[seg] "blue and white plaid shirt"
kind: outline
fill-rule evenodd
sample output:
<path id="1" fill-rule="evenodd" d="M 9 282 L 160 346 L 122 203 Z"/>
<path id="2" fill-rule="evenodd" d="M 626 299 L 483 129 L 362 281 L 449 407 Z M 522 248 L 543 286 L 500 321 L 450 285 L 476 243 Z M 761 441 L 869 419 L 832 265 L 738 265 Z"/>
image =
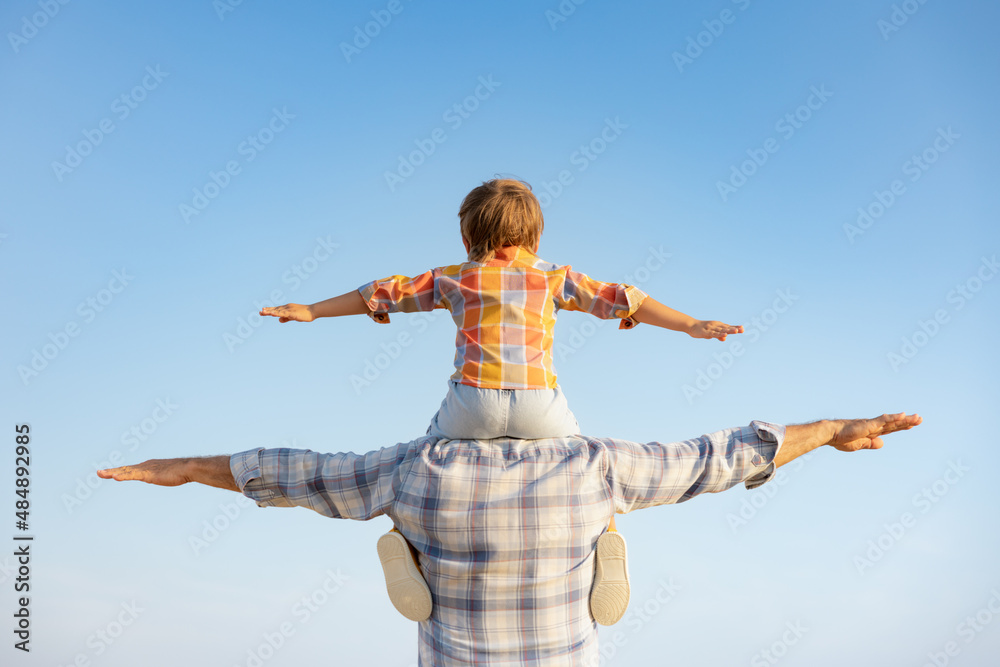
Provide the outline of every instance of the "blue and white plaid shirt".
<path id="1" fill-rule="evenodd" d="M 536 440 L 499 439 L 480 441 L 441 440 L 430 436 L 363 454 L 318 452 L 280 448 L 248 450 L 231 456 L 231 470 L 241 491 L 262 506 L 304 506 L 329 517 L 363 520 L 386 514 L 416 550 L 435 605 L 431 618 L 419 624 L 419 665 L 560 666 L 598 665 L 597 627 L 589 609 L 596 543 L 614 513 L 685 501 L 701 493 L 722 491 L 744 481 L 749 489 L 766 482 L 774 473 L 773 461 L 784 437 L 784 427 L 754 420 L 749 426 L 724 430 L 682 442 L 641 444 L 620 440 L 579 436 Z"/>

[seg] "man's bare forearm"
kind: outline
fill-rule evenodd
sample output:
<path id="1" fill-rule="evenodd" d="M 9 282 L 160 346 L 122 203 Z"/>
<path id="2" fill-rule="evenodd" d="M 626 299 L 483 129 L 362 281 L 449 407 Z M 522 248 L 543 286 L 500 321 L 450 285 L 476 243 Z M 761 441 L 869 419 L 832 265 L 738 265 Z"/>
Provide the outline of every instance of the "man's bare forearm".
<path id="1" fill-rule="evenodd" d="M 231 471 L 229 454 L 209 457 L 186 459 L 187 475 L 191 481 L 218 488 L 239 492 L 237 485 Z"/>
<path id="2" fill-rule="evenodd" d="M 785 438 L 774 461 L 775 466 L 779 467 L 820 447 L 831 443 L 834 435 L 834 426 L 830 421 L 822 420 L 817 422 L 795 425 L 789 425 L 785 427 Z"/>

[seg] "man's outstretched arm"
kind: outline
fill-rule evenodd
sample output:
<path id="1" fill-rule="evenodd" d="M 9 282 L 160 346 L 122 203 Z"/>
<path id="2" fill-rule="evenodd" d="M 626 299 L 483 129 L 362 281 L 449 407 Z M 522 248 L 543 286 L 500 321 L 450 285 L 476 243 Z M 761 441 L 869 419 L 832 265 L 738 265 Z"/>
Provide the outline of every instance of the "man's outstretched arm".
<path id="1" fill-rule="evenodd" d="M 242 493 L 262 507 L 304 507 L 329 517 L 363 520 L 385 513 L 395 500 L 395 485 L 405 474 L 405 469 L 423 441 L 414 441 L 376 450 L 360 455 L 350 452 L 327 453 L 285 448 L 258 448 L 227 456 L 149 460 L 142 463 L 98 471 L 99 477 L 121 481 L 134 480 L 162 486 L 174 486 L 194 482 Z"/>
<path id="2" fill-rule="evenodd" d="M 922 421 L 919 415 L 884 414 L 873 419 L 827 420 L 798 425 L 783 426 L 756 421 L 747 427 L 727 429 L 682 442 L 641 444 L 612 439 L 601 439 L 610 456 L 608 480 L 616 500 L 616 512 L 626 512 L 650 506 L 682 502 L 703 493 L 723 491 L 741 482 L 750 490 L 770 480 L 776 468 L 824 445 L 849 452 L 883 447 L 882 436 L 918 426 Z"/>
<path id="3" fill-rule="evenodd" d="M 191 482 L 195 482 L 223 489 L 240 492 L 230 468 L 230 455 L 220 455 L 211 457 L 191 458 L 159 459 L 149 460 L 142 463 L 97 471 L 97 475 L 102 478 L 120 481 L 134 480 L 162 486 L 176 486 Z"/>

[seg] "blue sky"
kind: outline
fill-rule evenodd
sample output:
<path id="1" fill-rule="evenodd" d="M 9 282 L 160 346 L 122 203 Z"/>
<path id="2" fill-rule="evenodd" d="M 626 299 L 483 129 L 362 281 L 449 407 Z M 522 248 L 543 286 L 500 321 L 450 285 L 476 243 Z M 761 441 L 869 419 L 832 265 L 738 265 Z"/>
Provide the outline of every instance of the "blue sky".
<path id="1" fill-rule="evenodd" d="M 365 451 L 421 435 L 445 391 L 454 349 L 448 316 L 397 318 L 385 328 L 362 318 L 284 325 L 251 317 L 262 303 L 313 303 L 392 273 L 411 274 L 463 260 L 456 213 L 466 192 L 497 173 L 526 179 L 545 202 L 546 230 L 538 254 L 605 280 L 632 280 L 662 302 L 698 317 L 745 324 L 748 333 L 720 344 L 644 327 L 626 333 L 569 312 L 557 328 L 559 379 L 586 434 L 668 442 L 757 419 L 785 422 L 919 411 L 926 423 L 874 453 L 816 452 L 767 488 L 731 492 L 619 518 L 631 552 L 632 615 L 601 633 L 607 664 L 766 664 L 765 649 L 785 665 L 922 664 L 948 649 L 964 665 L 985 665 L 1000 649 L 997 576 L 996 489 L 988 471 L 1000 462 L 991 433 L 998 400 L 998 165 L 998 7 L 985 1 L 863 2 L 534 3 L 306 2 L 45 3 L 16 0 L 3 5 L 0 254 L 4 302 L 4 423 L 32 427 L 33 650 L 16 664 L 249 665 L 281 628 L 290 631 L 263 664 L 415 664 L 416 627 L 391 610 L 373 547 L 390 521 L 333 522 L 303 510 L 261 510 L 215 488 L 98 484 L 91 473 L 111 461 L 236 452 L 258 446 Z M 14 609 L 12 556 L 0 557 L 7 624 Z M 4 487 L 14 489 L 13 445 L 2 463 Z"/>

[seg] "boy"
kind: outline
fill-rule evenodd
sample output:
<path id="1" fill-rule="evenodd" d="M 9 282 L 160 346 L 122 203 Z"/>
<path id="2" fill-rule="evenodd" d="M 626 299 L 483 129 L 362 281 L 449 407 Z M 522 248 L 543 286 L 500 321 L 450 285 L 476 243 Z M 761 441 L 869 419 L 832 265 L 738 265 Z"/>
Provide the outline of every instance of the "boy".
<path id="1" fill-rule="evenodd" d="M 389 323 L 389 313 L 449 309 L 457 326 L 455 372 L 450 379 L 448 392 L 427 431 L 428 435 L 449 439 L 540 438 L 578 435 L 580 429 L 557 383 L 552 366 L 553 331 L 557 310 L 580 310 L 604 319 L 621 318 L 620 328 L 627 329 L 641 322 L 687 333 L 693 337 L 724 340 L 728 334 L 742 333 L 743 328 L 714 321 L 700 321 L 660 304 L 633 286 L 598 282 L 568 267 L 548 263 L 535 256 L 544 226 L 540 204 L 526 183 L 508 179 L 493 179 L 470 191 L 459 210 L 461 232 L 469 262 L 437 268 L 414 277 L 393 276 L 362 285 L 358 290 L 308 306 L 293 304 L 261 309 L 260 314 L 279 317 L 279 321 L 309 321 L 321 317 L 367 314 L 379 323 Z M 405 538 L 395 528 L 379 540 L 378 549 L 392 603 L 405 617 L 419 621 L 430 617 L 433 601 Z M 597 541 L 595 582 L 591 592 L 591 612 L 598 623 L 611 626 L 621 618 L 628 604 L 629 592 L 624 538 L 616 532 L 613 516 L 608 529 Z"/>

